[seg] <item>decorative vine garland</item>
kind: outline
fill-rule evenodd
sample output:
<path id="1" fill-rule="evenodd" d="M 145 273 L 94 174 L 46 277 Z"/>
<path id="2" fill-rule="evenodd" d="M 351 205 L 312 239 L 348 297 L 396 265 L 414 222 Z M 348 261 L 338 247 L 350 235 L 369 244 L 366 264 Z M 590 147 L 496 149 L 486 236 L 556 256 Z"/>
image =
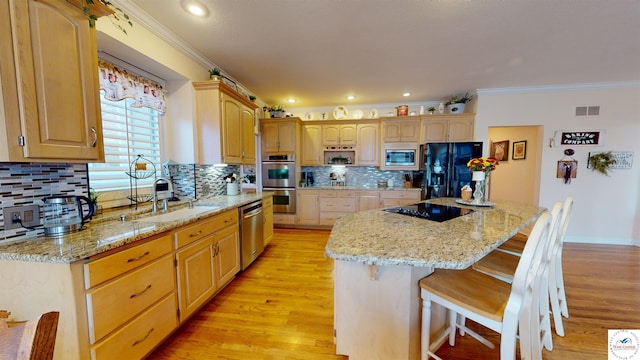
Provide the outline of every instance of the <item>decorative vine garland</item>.
<path id="1" fill-rule="evenodd" d="M 593 171 L 597 171 L 605 175 L 608 175 L 608 172 L 613 165 L 616 164 L 616 160 L 612 157 L 612 152 L 607 152 L 595 154 L 590 156 L 588 160 L 589 164 Z"/>

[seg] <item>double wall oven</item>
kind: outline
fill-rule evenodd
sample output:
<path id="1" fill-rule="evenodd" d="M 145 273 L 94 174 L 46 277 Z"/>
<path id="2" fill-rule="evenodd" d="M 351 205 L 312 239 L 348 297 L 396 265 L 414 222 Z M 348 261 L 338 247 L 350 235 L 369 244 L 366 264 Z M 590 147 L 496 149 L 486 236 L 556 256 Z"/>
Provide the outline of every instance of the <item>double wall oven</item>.
<path id="1" fill-rule="evenodd" d="M 273 209 L 275 213 L 296 213 L 296 196 L 295 191 L 296 183 L 296 175 L 295 154 L 281 154 L 277 155 L 271 154 L 264 157 L 262 164 L 262 185 L 264 191 L 270 191 L 274 193 L 273 202 Z"/>

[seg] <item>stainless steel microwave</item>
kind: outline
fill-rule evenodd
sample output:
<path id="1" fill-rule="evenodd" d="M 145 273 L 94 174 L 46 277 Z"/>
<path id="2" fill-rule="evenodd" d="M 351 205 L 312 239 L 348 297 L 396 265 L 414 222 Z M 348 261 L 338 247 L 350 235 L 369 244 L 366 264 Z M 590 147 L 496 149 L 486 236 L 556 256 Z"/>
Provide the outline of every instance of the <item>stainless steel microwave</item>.
<path id="1" fill-rule="evenodd" d="M 411 167 L 416 166 L 417 156 L 417 151 L 415 148 L 411 149 L 390 149 L 386 148 L 385 151 L 385 166 L 388 167 Z"/>

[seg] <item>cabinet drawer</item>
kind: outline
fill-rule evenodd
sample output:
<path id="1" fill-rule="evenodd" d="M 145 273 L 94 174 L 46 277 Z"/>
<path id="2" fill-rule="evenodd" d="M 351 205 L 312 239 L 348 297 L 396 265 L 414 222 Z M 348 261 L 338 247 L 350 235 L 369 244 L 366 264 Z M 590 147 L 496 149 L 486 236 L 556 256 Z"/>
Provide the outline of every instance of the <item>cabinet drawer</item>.
<path id="1" fill-rule="evenodd" d="M 86 296 L 87 300 L 90 342 L 94 343 L 124 323 L 149 306 L 175 289 L 175 281 L 174 276 L 167 276 L 174 273 L 174 262 L 172 256 L 167 256 L 142 267 L 122 277 L 94 290 L 89 291 Z"/>
<path id="2" fill-rule="evenodd" d="M 405 199 L 420 200 L 420 192 L 418 191 L 405 191 L 401 190 L 397 191 L 393 190 L 394 191 L 382 191 L 380 195 L 381 200 L 382 199 Z"/>
<path id="3" fill-rule="evenodd" d="M 263 208 L 267 208 L 268 207 L 273 206 L 273 197 L 271 196 L 269 197 L 267 197 L 263 198 Z"/>
<path id="4" fill-rule="evenodd" d="M 320 225 L 326 225 L 333 226 L 338 218 L 342 216 L 344 216 L 350 214 L 349 212 L 327 212 L 323 213 L 320 213 Z"/>
<path id="5" fill-rule="evenodd" d="M 319 200 L 320 204 L 320 212 L 355 212 L 356 208 L 356 198 L 332 198 L 326 199 L 322 198 Z"/>
<path id="6" fill-rule="evenodd" d="M 204 237 L 222 228 L 233 224 L 237 225 L 238 221 L 238 213 L 237 209 L 235 209 L 213 216 L 208 219 L 202 220 L 192 225 L 186 226 L 181 228 L 175 232 L 176 248 L 180 248 Z"/>
<path id="7" fill-rule="evenodd" d="M 94 360 L 106 360 L 122 358 L 126 353 L 126 358 L 135 359 L 141 359 L 156 346 L 177 327 L 176 302 L 175 295 L 171 294 L 150 308 L 128 324 L 91 349 L 91 358 Z"/>
<path id="8" fill-rule="evenodd" d="M 144 243 L 88 263 L 84 265 L 85 288 L 88 289 L 120 275 L 139 266 L 146 264 L 172 251 L 171 236 L 168 234 L 155 240 L 149 241 Z"/>

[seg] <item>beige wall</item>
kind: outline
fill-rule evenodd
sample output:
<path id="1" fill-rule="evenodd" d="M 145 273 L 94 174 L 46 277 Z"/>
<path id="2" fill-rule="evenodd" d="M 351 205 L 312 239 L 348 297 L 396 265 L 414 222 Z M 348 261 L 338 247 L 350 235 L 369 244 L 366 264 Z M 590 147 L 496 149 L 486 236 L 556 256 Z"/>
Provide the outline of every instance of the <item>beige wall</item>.
<path id="1" fill-rule="evenodd" d="M 509 140 L 509 159 L 500 163 L 494 172 L 492 172 L 490 178 L 490 200 L 508 200 L 538 205 L 539 199 L 539 186 L 540 160 L 542 137 L 542 126 L 510 126 L 508 127 L 489 127 L 488 132 L 489 143 L 487 149 L 491 142 Z M 513 143 L 517 141 L 527 141 L 526 156 L 524 160 L 512 160 Z"/>

